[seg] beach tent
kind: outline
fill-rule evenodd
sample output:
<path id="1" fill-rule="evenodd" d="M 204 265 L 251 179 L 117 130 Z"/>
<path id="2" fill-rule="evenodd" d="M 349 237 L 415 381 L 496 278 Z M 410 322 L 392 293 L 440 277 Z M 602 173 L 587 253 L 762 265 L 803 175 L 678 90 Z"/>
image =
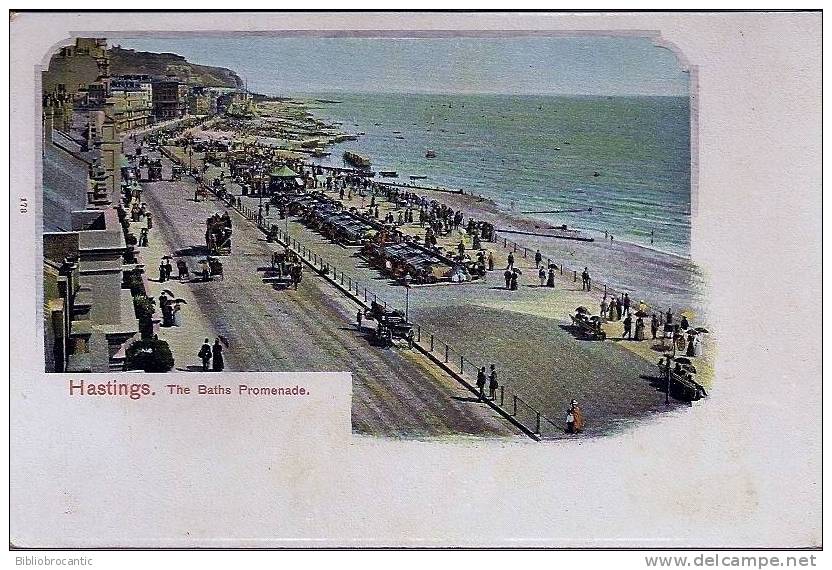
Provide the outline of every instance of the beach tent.
<path id="1" fill-rule="evenodd" d="M 273 170 L 269 175 L 273 178 L 297 178 L 298 174 L 288 167 L 284 165 L 278 169 Z"/>

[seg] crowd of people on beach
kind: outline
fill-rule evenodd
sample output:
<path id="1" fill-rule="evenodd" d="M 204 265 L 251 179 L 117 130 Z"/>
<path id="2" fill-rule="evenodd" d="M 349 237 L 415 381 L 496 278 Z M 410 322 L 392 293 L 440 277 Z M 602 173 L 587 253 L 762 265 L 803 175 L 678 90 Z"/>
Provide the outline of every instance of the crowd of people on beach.
<path id="1" fill-rule="evenodd" d="M 409 224 L 425 229 L 421 241 L 427 247 L 438 250 L 441 237 L 464 234 L 471 244 L 470 250 L 463 239 L 454 248 L 453 260 L 466 261 L 469 250 L 476 266 L 482 269 L 482 275 L 495 270 L 494 252 L 481 246 L 494 238 L 494 226 L 467 216 L 459 210 L 415 192 L 392 185 L 375 182 L 366 177 L 324 169 L 298 161 L 283 161 L 299 174 L 299 191 L 309 188 L 324 188 L 337 194 L 340 200 L 351 204 L 356 196 L 360 199 L 362 213 L 390 227 L 400 227 Z M 614 295 L 605 293 L 600 303 L 600 318 L 607 322 L 622 322 L 621 338 L 636 341 L 647 340 L 647 326 L 652 339 L 668 339 L 680 353 L 696 356 L 701 355 L 701 336 L 687 333 L 693 330 L 684 314 L 675 323 L 672 310 L 654 312 L 643 303 L 633 303 L 628 294 Z M 476 385 L 480 400 L 495 400 L 499 385 L 494 364 L 489 371 L 484 367 L 478 369 Z M 541 288 L 556 288 L 558 266 L 552 262 L 545 263 L 539 248 L 534 255 L 536 275 Z M 206 371 L 212 366 L 217 371 L 217 354 L 219 354 L 219 371 L 223 368 L 222 345 L 218 339 L 211 345 L 206 338 L 198 354 Z M 566 433 L 578 434 L 584 431 L 584 415 L 577 401 L 572 400 L 566 411 Z M 506 291 L 518 290 L 523 271 L 517 266 L 514 252 L 508 252 L 504 275 Z M 582 291 L 591 292 L 593 285 L 589 270 L 585 266 L 580 275 Z M 181 326 L 181 307 L 176 311 L 176 303 L 170 303 L 171 323 L 176 323 L 179 313 L 179 323 L 169 326 Z M 160 269 L 160 275 L 165 272 L 165 279 L 170 279 L 171 266 L 169 258 Z M 384 212 L 379 203 L 382 197 L 396 206 Z M 265 216 L 269 216 L 270 201 L 265 201 Z M 291 274 L 295 289 L 300 279 Z M 236 177 L 244 176 L 245 169 L 239 168 Z M 231 205 L 241 205 L 238 196 Z M 281 208 L 281 217 L 287 214 Z M 361 316 L 358 320 L 361 329 Z"/>

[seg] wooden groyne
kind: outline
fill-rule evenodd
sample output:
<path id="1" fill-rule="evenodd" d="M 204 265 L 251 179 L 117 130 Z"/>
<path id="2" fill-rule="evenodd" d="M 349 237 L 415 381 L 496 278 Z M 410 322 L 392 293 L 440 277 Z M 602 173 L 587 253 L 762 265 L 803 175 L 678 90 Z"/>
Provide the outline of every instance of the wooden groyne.
<path id="1" fill-rule="evenodd" d="M 496 230 L 501 233 L 527 235 L 531 236 L 561 239 L 588 242 L 594 242 L 595 239 L 582 233 L 577 230 L 567 230 L 559 228 L 553 228 L 551 233 L 542 233 L 518 230 L 500 229 Z"/>

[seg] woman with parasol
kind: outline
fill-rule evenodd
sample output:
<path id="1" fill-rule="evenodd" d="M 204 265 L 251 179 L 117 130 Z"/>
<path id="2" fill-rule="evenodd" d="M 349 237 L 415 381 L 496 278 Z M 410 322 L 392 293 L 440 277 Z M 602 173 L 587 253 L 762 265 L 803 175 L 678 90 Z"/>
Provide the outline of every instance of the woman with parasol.
<path id="1" fill-rule="evenodd" d="M 696 356 L 695 351 L 695 338 L 699 333 L 693 329 L 689 329 L 687 332 L 688 337 L 687 340 L 687 347 L 685 352 L 686 356 L 691 357 Z"/>

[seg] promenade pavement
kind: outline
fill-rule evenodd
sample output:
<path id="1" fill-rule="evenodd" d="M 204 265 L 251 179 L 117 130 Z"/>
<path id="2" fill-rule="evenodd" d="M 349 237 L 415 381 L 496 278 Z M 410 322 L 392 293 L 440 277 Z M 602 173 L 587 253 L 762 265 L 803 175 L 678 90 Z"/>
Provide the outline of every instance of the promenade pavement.
<path id="1" fill-rule="evenodd" d="M 330 284 L 306 271 L 298 290 L 277 290 L 261 281 L 261 268 L 268 265 L 271 254 L 279 246 L 267 243 L 259 229 L 232 211 L 234 230 L 232 255 L 222 257 L 225 279 L 202 283 L 181 284 L 194 299 L 186 315 L 184 331 L 189 331 L 188 323 L 198 314 L 204 317 L 212 334 L 223 335 L 230 343 L 226 352 L 229 368 L 252 371 L 350 371 L 353 376 L 353 430 L 360 433 L 408 437 L 425 437 L 460 435 L 518 437 L 519 431 L 484 403 L 475 401 L 471 393 L 418 353 L 371 347 L 365 333 L 359 333 L 353 324 L 356 306 L 348 301 Z M 205 218 L 225 208 L 219 201 L 210 199 L 194 202 L 194 184 L 186 178 L 179 182 L 166 181 L 144 184 L 143 198 L 154 215 L 154 239 L 162 244 L 159 250 L 186 259 L 192 270 L 205 254 L 204 240 Z M 204 337 L 205 327 L 192 331 L 192 362 L 197 365 L 196 353 Z M 176 339 L 175 345 L 187 346 L 189 341 Z M 187 348 L 180 350 L 187 366 Z M 165 160 L 165 178 L 169 176 L 169 163 Z"/>

